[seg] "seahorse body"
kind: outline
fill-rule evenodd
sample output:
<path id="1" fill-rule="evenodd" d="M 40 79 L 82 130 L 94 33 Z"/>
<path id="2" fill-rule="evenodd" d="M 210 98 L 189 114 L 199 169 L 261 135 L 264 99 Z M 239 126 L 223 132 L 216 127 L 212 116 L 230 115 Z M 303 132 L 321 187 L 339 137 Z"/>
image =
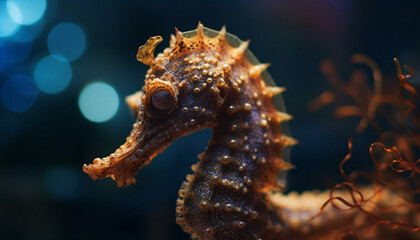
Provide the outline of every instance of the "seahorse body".
<path id="1" fill-rule="evenodd" d="M 308 193 L 301 195 L 294 194 L 287 196 L 272 195 L 272 191 L 280 189 L 277 180 L 278 173 L 292 166 L 281 157 L 284 148 L 295 144 L 296 140 L 283 134 L 281 123 L 292 118 L 287 113 L 278 111 L 272 100 L 273 96 L 282 92 L 283 88 L 268 85 L 262 76 L 269 64 L 256 64 L 255 59 L 247 49 L 249 41 L 242 42 L 234 36 L 226 33 L 224 26 L 219 32 L 204 27 L 200 22 L 196 30 L 184 33 L 176 30 L 176 36 L 171 36 L 170 46 L 154 58 L 153 54 L 155 47 L 163 38 L 153 37 L 143 46 L 139 48 L 138 60 L 151 66 L 146 75 L 144 89 L 127 98 L 127 102 L 137 117 L 132 131 L 125 144 L 108 157 L 94 160 L 89 166 L 84 165 L 84 171 L 94 179 L 112 177 L 117 181 L 118 186 L 129 185 L 135 181 L 134 176 L 139 169 L 178 138 L 206 128 L 213 128 L 213 135 L 205 152 L 199 155 L 200 162 L 192 166 L 193 174 L 187 176 L 187 181 L 182 184 L 177 202 L 176 221 L 192 238 L 207 239 L 334 239 L 341 233 L 350 229 L 356 214 L 344 214 L 328 208 L 317 218 L 310 220 L 328 197 L 326 193 Z"/>

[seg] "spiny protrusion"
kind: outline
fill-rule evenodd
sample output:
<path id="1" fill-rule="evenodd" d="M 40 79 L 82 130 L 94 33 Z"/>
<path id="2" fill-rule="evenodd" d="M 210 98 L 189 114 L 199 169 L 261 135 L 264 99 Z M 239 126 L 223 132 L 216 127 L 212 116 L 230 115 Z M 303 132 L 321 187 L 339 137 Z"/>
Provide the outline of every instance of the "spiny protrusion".
<path id="1" fill-rule="evenodd" d="M 285 161 L 282 159 L 281 159 L 280 163 L 282 170 L 290 170 L 295 168 L 295 165 L 294 165 L 289 162 Z"/>
<path id="2" fill-rule="evenodd" d="M 232 58 L 235 59 L 239 59 L 244 56 L 245 52 L 247 49 L 249 45 L 250 41 L 251 40 L 248 40 L 243 42 L 237 47 L 239 48 L 235 48 L 232 53 Z"/>
<path id="3" fill-rule="evenodd" d="M 274 120 L 278 123 L 285 121 L 288 121 L 292 119 L 293 117 L 293 116 L 287 113 L 283 112 L 276 111 L 273 117 Z"/>
<path id="4" fill-rule="evenodd" d="M 196 31 L 197 33 L 196 38 L 200 39 L 204 39 L 205 37 L 203 25 L 199 20 L 198 25 Z"/>
<path id="5" fill-rule="evenodd" d="M 154 52 L 157 45 L 163 40 L 161 36 L 153 36 L 155 37 L 150 37 L 145 44 L 139 47 L 137 55 L 137 60 L 141 62 L 146 65 L 153 65 L 154 63 Z"/>
<path id="6" fill-rule="evenodd" d="M 293 146 L 299 143 L 298 142 L 297 140 L 293 138 L 288 136 L 282 135 L 279 140 L 279 138 L 278 138 L 274 140 L 274 143 L 281 144 L 283 146 Z"/>
<path id="7" fill-rule="evenodd" d="M 267 88 L 263 90 L 263 94 L 269 96 L 267 97 L 271 97 L 275 95 L 283 93 L 286 89 L 285 87 L 269 86 L 271 87 L 265 87 Z"/>
<path id="8" fill-rule="evenodd" d="M 226 26 L 224 25 L 219 32 L 218 38 L 222 41 L 225 41 L 226 39 Z"/>
<path id="9" fill-rule="evenodd" d="M 267 69 L 270 65 L 269 63 L 264 63 L 266 64 L 260 64 L 252 66 L 250 70 L 249 71 L 250 76 L 252 77 L 256 77 L 260 75 L 261 75 L 261 73 Z"/>
<path id="10" fill-rule="evenodd" d="M 169 44 L 170 42 L 170 47 L 173 48 L 174 47 L 176 43 L 176 39 L 175 35 L 171 34 L 170 36 L 170 40 Z"/>
<path id="11" fill-rule="evenodd" d="M 184 37 L 183 36 L 181 31 L 179 31 L 175 26 L 175 35 L 176 41 L 182 41 Z"/>

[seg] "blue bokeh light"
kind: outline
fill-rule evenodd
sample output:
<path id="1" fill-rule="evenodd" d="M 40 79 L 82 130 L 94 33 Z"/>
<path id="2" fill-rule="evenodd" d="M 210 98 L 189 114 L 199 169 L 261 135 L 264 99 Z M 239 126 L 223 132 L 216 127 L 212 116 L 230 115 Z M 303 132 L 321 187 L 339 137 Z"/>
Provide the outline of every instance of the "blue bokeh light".
<path id="1" fill-rule="evenodd" d="M 60 55 L 67 59 L 68 61 L 72 61 L 80 57 L 84 50 L 86 45 L 86 39 L 85 34 L 82 29 L 78 26 L 72 23 L 66 23 L 62 23 L 54 27 L 51 31 L 48 36 L 48 46 L 51 53 Z"/>
<path id="2" fill-rule="evenodd" d="M 33 41 L 34 38 L 31 32 L 30 32 L 23 27 L 21 27 L 16 33 L 8 38 L 9 40 L 20 43 L 25 43 Z"/>
<path id="3" fill-rule="evenodd" d="M 44 14 L 46 9 L 46 0 L 7 0 L 7 9 L 10 16 L 12 20 L 18 24 L 26 25 L 35 23 L 35 22 L 39 21 Z"/>
<path id="4" fill-rule="evenodd" d="M 12 35 L 7 38 L 10 41 L 21 43 L 24 43 L 31 42 L 37 38 L 43 31 L 45 24 L 45 19 L 42 18 L 41 20 L 34 24 L 30 25 L 21 25 L 21 26 L 18 31 L 17 31 Z"/>
<path id="5" fill-rule="evenodd" d="M 35 101 L 37 96 L 38 91 L 35 84 L 32 79 L 28 76 L 19 74 L 20 75 L 13 75 L 3 83 L 1 90 L 1 100 L 3 105 L 9 110 L 13 112 L 23 112 L 31 108 Z"/>
<path id="6" fill-rule="evenodd" d="M 50 55 L 41 59 L 38 63 L 35 68 L 34 75 L 35 81 L 41 91 L 52 94 L 61 92 L 69 85 L 72 75 L 72 70 L 70 65 L 68 61 L 62 57 L 57 55 Z"/>
<path id="7" fill-rule="evenodd" d="M 12 35 L 18 30 L 19 30 L 20 26 L 18 23 L 14 22 L 9 14 L 7 4 L 15 13 L 15 17 L 17 18 L 19 14 L 19 10 L 15 4 L 13 3 L 8 3 L 4 1 L 0 1 L 0 37 L 7 37 Z"/>
<path id="8" fill-rule="evenodd" d="M 5 63 L 15 63 L 20 62 L 27 58 L 31 51 L 32 47 L 32 42 L 22 43 L 7 42 L 0 46 L 0 64 Z"/>
<path id="9" fill-rule="evenodd" d="M 111 119 L 116 113 L 119 107 L 119 98 L 117 93 L 114 88 L 107 84 L 102 82 L 95 82 L 88 85 L 84 88 L 79 96 L 78 103 L 81 111 L 84 117 L 93 122 L 97 122 L 98 123 L 107 121 Z"/>

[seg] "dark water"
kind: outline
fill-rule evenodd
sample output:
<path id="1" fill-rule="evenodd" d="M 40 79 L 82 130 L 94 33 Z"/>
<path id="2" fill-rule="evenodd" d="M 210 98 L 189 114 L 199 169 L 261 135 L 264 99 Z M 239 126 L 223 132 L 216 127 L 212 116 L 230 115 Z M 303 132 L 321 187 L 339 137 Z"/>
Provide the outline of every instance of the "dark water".
<path id="1" fill-rule="evenodd" d="M 0 86 L 12 75 L 18 73 L 33 76 L 36 62 L 48 53 L 47 43 L 49 31 L 61 22 L 71 22 L 81 27 L 86 35 L 86 48 L 80 58 L 71 62 L 72 78 L 68 88 L 57 94 L 47 94 L 39 91 L 35 102 L 29 110 L 19 113 L 10 112 L 3 104 L 0 108 L 0 239 L 189 239 L 175 223 L 175 203 L 178 189 L 186 174 L 191 173 L 190 166 L 197 161 L 196 155 L 204 150 L 211 133 L 207 130 L 178 140 L 137 175 L 137 185 L 119 189 L 110 179 L 93 182 L 82 170 L 82 164 L 91 162 L 94 157 L 106 156 L 123 143 L 130 130 L 133 119 L 122 98 L 142 88 L 146 66 L 136 61 L 135 55 L 138 47 L 153 35 L 162 35 L 165 41 L 158 48 L 159 52 L 165 47 L 175 26 L 182 31 L 194 29 L 200 20 L 207 27 L 219 29 L 225 24 L 229 32 L 243 39 L 251 39 L 250 49 L 263 62 L 271 62 L 269 71 L 278 85 L 288 87 L 284 97 L 288 112 L 295 117 L 290 124 L 292 135 L 301 142 L 291 152 L 292 163 L 298 167 L 288 173 L 288 190 L 327 189 L 342 180 L 338 172 L 339 161 L 347 154 L 347 138 L 353 136 L 355 145 L 354 162 L 349 168 L 369 169 L 368 146 L 378 138 L 375 132 L 370 126 L 362 134 L 355 134 L 354 127 L 360 118 L 334 119 L 332 106 L 313 113 L 308 112 L 306 105 L 312 99 L 331 87 L 319 70 L 319 63 L 326 58 L 334 61 L 344 79 L 348 79 L 355 67 L 361 68 L 369 73 L 369 69 L 351 64 L 350 55 L 361 52 L 375 59 L 385 75 L 395 80 L 395 69 L 392 59 L 397 56 L 402 63 L 410 65 L 416 70 L 420 70 L 420 21 L 418 17 L 420 6 L 416 1 L 398 1 L 270 0 L 257 1 L 245 0 L 223 1 L 79 1 L 57 0 L 48 2 L 41 33 L 33 42 L 27 59 L 0 67 Z M 84 118 L 78 107 L 78 96 L 85 85 L 98 79 L 112 85 L 119 95 L 121 105 L 114 118 L 104 123 L 93 123 Z"/>

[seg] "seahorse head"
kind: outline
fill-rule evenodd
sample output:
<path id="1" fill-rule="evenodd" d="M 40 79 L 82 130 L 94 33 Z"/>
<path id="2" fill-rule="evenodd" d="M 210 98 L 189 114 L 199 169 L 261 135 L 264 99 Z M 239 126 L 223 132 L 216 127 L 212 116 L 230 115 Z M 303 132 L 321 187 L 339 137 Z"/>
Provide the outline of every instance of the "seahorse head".
<path id="1" fill-rule="evenodd" d="M 127 138 L 126 142 L 113 153 L 107 157 L 94 159 L 92 164 L 83 166 L 83 170 L 94 179 L 111 177 L 117 181 L 118 186 L 129 185 L 135 181 L 134 176 L 141 167 L 147 164 L 158 154 L 178 138 L 214 125 L 218 114 L 226 98 L 229 87 L 225 80 L 225 75 L 229 70 L 229 63 L 224 60 L 220 54 L 223 49 L 231 49 L 224 38 L 226 33 L 224 27 L 216 37 L 210 38 L 205 35 L 203 26 L 200 24 L 194 32 L 195 36 L 187 37 L 177 30 L 175 36 L 171 36 L 170 46 L 161 53 L 154 57 L 155 46 L 163 40 L 160 36 L 151 37 L 146 44 L 139 48 L 137 58 L 140 62 L 151 66 L 145 77 L 145 83 L 143 90 L 125 98 L 136 118 L 136 122 L 133 125 L 133 130 Z"/>

